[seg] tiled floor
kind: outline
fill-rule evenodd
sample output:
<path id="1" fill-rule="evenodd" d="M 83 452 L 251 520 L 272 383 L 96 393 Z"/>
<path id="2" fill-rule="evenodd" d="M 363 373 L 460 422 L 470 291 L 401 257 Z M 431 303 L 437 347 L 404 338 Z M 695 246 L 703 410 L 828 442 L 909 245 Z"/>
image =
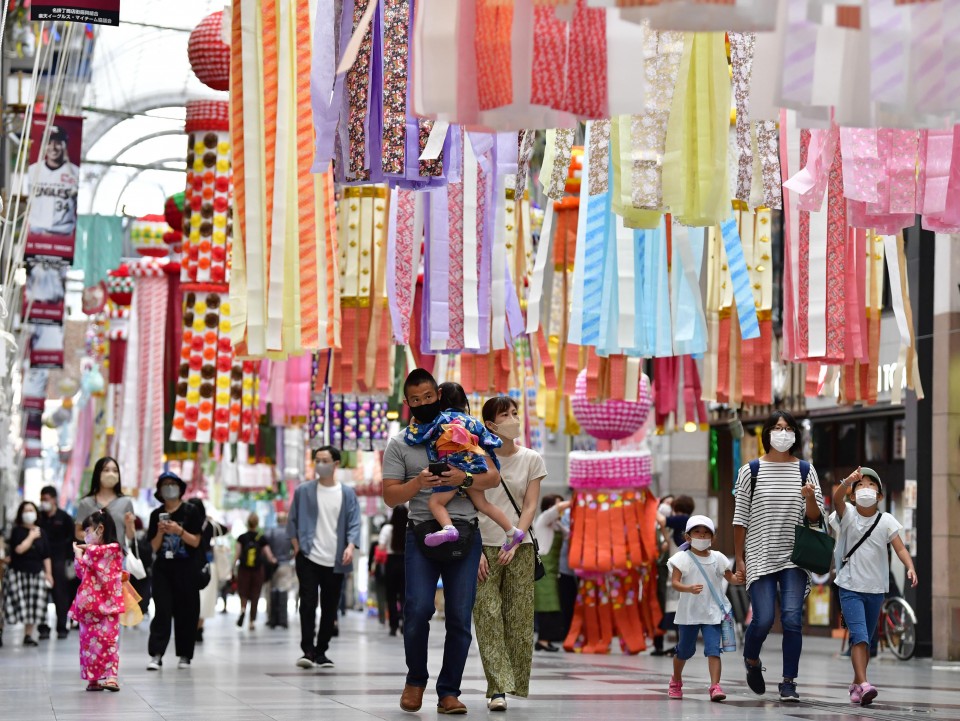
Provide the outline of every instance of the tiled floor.
<path id="1" fill-rule="evenodd" d="M 301 671 L 293 665 L 299 653 L 297 631 L 238 631 L 233 616 L 220 615 L 211 622 L 190 671 L 178 671 L 172 656 L 161 673 L 146 672 L 146 628 L 123 632 L 120 694 L 86 693 L 78 671 L 76 633 L 65 641 L 46 641 L 37 649 L 18 647 L 13 638 L 16 629 L 7 628 L 0 655 L 0 721 L 251 721 L 255 719 L 345 721 L 372 719 L 414 719 L 397 707 L 405 670 L 401 638 L 390 638 L 379 623 L 353 612 L 341 622 L 342 630 L 328 654 L 338 663 L 335 670 Z M 871 679 L 882 691 L 877 703 L 866 711 L 846 703 L 846 685 L 851 674 L 848 660 L 836 658 L 837 642 L 810 638 L 802 660 L 801 691 L 804 703 L 789 707 L 752 695 L 744 684 L 737 655 L 727 659 L 724 688 L 730 696 L 725 704 L 712 704 L 706 699 L 706 664 L 700 656 L 689 662 L 684 701 L 670 701 L 665 693 L 672 661 L 648 656 L 536 654 L 531 699 L 510 699 L 508 715 L 530 720 L 591 719 L 613 721 L 736 719 L 802 719 L 808 721 L 841 721 L 859 719 L 960 721 L 960 665 L 926 661 L 901 662 L 883 657 L 872 666 Z M 463 682 L 464 698 L 472 716 L 485 715 L 485 681 L 477 652 L 471 653 Z M 779 638 L 772 636 L 766 658 L 768 684 L 775 689 Z M 435 620 L 431 642 L 431 670 L 439 666 L 442 626 Z M 433 692 L 428 691 L 421 717 L 435 718 Z"/>

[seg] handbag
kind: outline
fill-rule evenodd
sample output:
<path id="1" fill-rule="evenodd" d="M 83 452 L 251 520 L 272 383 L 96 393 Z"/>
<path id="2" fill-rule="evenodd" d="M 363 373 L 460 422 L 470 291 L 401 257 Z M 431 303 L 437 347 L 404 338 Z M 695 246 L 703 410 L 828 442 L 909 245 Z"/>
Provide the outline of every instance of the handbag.
<path id="1" fill-rule="evenodd" d="M 546 575 L 546 570 L 541 557 L 539 544 L 531 526 L 528 532 L 531 538 L 534 549 L 534 581 L 538 581 Z M 501 476 L 501 484 L 519 518 L 522 514 L 521 510 L 512 495 L 506 483 Z"/>
<path id="2" fill-rule="evenodd" d="M 127 554 L 124 560 L 126 569 L 132 577 L 138 580 L 143 580 L 147 575 L 143 562 L 139 557 L 139 551 L 137 545 L 137 540 L 134 538 L 130 545 L 133 550 L 132 554 Z"/>
<path id="3" fill-rule="evenodd" d="M 713 585 L 709 577 L 695 554 L 688 551 L 706 582 L 710 591 L 721 610 L 722 615 L 721 624 L 721 651 L 728 653 L 737 651 L 737 641 L 735 623 L 732 612 L 723 602 L 721 597 Z"/>
<path id="4" fill-rule="evenodd" d="M 461 560 L 469 555 L 474 542 L 474 534 L 479 526 L 475 519 L 469 521 L 461 519 L 453 518 L 452 523 L 459 533 L 459 538 L 455 541 L 445 543 L 432 547 L 425 544 L 426 535 L 441 531 L 443 527 L 434 519 L 418 523 L 410 522 L 409 526 L 414 533 L 418 548 L 423 555 L 430 560 L 443 562 Z"/>
<path id="5" fill-rule="evenodd" d="M 809 519 L 804 516 L 803 525 L 795 525 L 795 538 L 791 561 L 797 567 L 816 574 L 824 574 L 829 572 L 834 553 L 835 540 L 827 534 L 822 514 L 818 525 L 823 531 L 810 527 Z"/>

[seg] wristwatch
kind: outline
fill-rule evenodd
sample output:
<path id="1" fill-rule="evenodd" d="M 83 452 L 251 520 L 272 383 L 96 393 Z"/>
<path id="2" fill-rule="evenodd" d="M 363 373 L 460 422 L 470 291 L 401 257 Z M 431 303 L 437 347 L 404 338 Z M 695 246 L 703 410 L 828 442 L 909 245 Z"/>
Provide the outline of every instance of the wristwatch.
<path id="1" fill-rule="evenodd" d="M 461 485 L 461 488 L 468 489 L 473 485 L 474 479 L 473 474 L 469 472 L 465 472 L 465 479 Z"/>

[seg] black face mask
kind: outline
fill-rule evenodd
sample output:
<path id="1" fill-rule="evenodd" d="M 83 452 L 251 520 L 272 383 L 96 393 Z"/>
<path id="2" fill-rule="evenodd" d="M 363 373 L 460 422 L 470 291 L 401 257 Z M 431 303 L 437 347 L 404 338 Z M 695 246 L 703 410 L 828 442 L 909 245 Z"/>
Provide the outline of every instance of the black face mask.
<path id="1" fill-rule="evenodd" d="M 439 399 L 433 403 L 419 405 L 410 409 L 413 416 L 419 423 L 429 423 L 436 419 L 442 410 L 442 401 Z"/>

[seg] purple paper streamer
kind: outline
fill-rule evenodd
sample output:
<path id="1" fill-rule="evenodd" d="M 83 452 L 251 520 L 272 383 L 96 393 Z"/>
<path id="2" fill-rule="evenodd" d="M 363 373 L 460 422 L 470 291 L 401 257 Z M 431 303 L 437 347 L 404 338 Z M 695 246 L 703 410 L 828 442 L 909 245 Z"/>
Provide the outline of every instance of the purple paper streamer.
<path id="1" fill-rule="evenodd" d="M 430 233 L 427 237 L 427 252 L 431 258 L 430 271 L 430 319 L 424 336 L 429 336 L 429 347 L 436 345 L 444 349 L 449 339 L 449 213 L 447 187 L 427 191 L 430 217 Z"/>
<path id="2" fill-rule="evenodd" d="M 315 21 L 311 70 L 311 102 L 316 141 L 315 156 L 311 173 L 324 173 L 335 154 L 335 140 L 344 97 L 343 90 L 345 74 L 335 75 L 337 66 L 335 0 L 318 0 Z M 344 36 L 343 26 L 344 18 L 353 18 L 353 0 L 343 0 L 340 37 L 350 37 L 349 26 Z"/>

